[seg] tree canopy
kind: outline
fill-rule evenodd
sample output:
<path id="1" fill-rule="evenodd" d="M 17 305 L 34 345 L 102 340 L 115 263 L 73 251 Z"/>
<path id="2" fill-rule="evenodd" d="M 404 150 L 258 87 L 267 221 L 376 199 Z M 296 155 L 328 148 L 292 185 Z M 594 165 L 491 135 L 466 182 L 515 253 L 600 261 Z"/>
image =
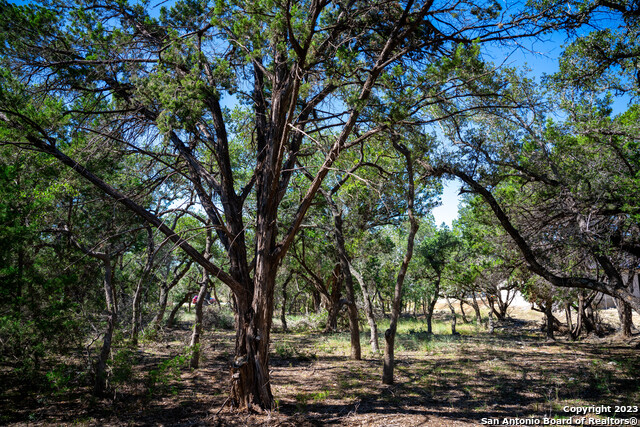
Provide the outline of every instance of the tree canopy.
<path id="1" fill-rule="evenodd" d="M 638 180 L 637 107 L 612 117 L 602 87 L 635 96 L 637 67 L 635 50 L 636 14 L 633 4 L 532 2 L 504 10 L 498 1 L 349 1 L 309 0 L 296 3 L 268 0 L 250 2 L 181 0 L 157 8 L 149 2 L 95 1 L 86 4 L 61 0 L 19 5 L 0 0 L 0 23 L 0 142 L 5 160 L 0 179 L 12 184 L 1 190 L 16 193 L 26 186 L 43 192 L 20 198 L 21 204 L 1 205 L 2 236 L 13 247 L 27 247 L 37 234 L 57 243 L 65 236 L 69 248 L 101 260 L 110 336 L 117 321 L 117 266 L 134 257 L 141 271 L 136 287 L 131 285 L 133 331 L 137 331 L 145 281 L 151 281 L 158 247 L 179 248 L 187 258 L 166 256 L 172 276 L 181 281 L 193 264 L 199 267 L 199 311 L 210 282 L 221 281 L 232 293 L 236 333 L 231 375 L 231 401 L 235 407 L 270 409 L 275 405 L 269 380 L 269 346 L 279 272 L 289 252 L 319 293 L 322 276 L 345 280 L 354 349 L 358 336 L 354 259 L 359 256 L 344 238 L 409 221 L 409 238 L 399 259 L 391 310 L 397 319 L 419 219 L 431 207 L 435 183 L 426 178 L 453 174 L 486 201 L 532 271 L 557 286 L 594 289 L 619 297 L 638 310 L 640 303 L 622 280 L 622 271 L 638 266 Z M 484 51 L 561 30 L 577 31 L 598 14 L 621 13 L 622 31 L 602 29 L 574 40 L 561 59 L 563 74 L 549 78 L 550 95 L 545 95 L 531 80 L 485 59 Z M 319 223 L 331 231 L 337 258 L 307 265 L 300 236 Z M 440 276 L 452 235 L 440 230 L 420 245 L 421 258 Z M 5 265 L 1 274 L 11 280 L 24 274 L 22 255 L 17 260 L 0 249 Z M 59 184 L 44 184 L 39 175 L 58 174 Z M 40 206 L 49 207 L 50 219 L 33 213 Z M 589 275 L 596 267 L 604 270 L 607 280 Z M 69 168 L 62 173 L 51 166 L 54 161 Z M 566 119 L 552 120 L 555 111 L 562 111 Z M 165 280 L 164 292 L 178 285 Z M 615 79 L 616 66 L 624 72 Z"/>

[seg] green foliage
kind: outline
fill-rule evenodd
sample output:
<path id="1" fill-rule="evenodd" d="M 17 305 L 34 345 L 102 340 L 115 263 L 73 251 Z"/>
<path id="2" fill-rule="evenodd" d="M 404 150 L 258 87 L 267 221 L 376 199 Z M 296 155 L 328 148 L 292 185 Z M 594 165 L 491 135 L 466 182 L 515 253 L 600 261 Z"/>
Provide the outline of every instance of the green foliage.
<path id="1" fill-rule="evenodd" d="M 148 394 L 152 396 L 158 393 L 164 393 L 168 391 L 172 394 L 178 394 L 178 389 L 176 383 L 181 381 L 181 369 L 187 367 L 192 353 L 194 350 L 190 347 L 185 347 L 181 353 L 160 363 L 157 368 L 150 371 L 147 378 L 147 384 Z"/>
<path id="2" fill-rule="evenodd" d="M 288 321 L 289 325 L 289 329 L 295 332 L 309 332 L 316 331 L 323 328 L 326 324 L 328 315 L 326 310 L 319 313 L 309 313 L 306 315 L 299 315 L 287 316 Z"/>
<path id="3" fill-rule="evenodd" d="M 17 368 L 29 375 L 37 373 L 41 361 L 52 351 L 65 351 L 78 345 L 84 334 L 79 312 L 83 301 L 80 280 L 93 276 L 89 267 L 83 273 L 64 271 L 64 263 L 73 262 L 55 237 L 42 232 L 55 209 L 56 199 L 67 194 L 68 185 L 53 183 L 53 179 L 57 174 L 49 163 L 40 158 L 29 165 L 23 155 L 7 156 L 7 151 L 3 148 L 0 163 L 0 363 L 17 363 Z M 28 175 L 38 169 L 38 175 Z M 84 267 L 85 263 L 79 262 L 78 267 Z"/>
<path id="4" fill-rule="evenodd" d="M 280 358 L 285 359 L 295 359 L 299 361 L 308 361 L 317 359 L 317 356 L 313 350 L 307 349 L 301 346 L 298 346 L 293 343 L 289 341 L 278 341 L 274 343 L 274 351 Z"/>
<path id="5" fill-rule="evenodd" d="M 295 354 L 296 354 L 295 349 L 291 344 L 286 342 L 282 343 L 277 341 L 274 345 L 274 349 L 276 354 L 280 357 L 286 359 L 292 358 Z"/>
<path id="6" fill-rule="evenodd" d="M 220 308 L 215 304 L 205 307 L 203 314 L 203 327 L 208 330 L 213 329 L 231 330 L 234 329 L 235 321 L 234 314 L 228 306 L 224 306 Z"/>
<path id="7" fill-rule="evenodd" d="M 127 384 L 133 377 L 133 369 L 136 362 L 135 357 L 135 350 L 128 348 L 122 348 L 113 352 L 113 357 L 109 360 L 108 365 L 110 368 L 110 374 L 109 381 L 112 386 L 116 388 L 120 385 Z"/>
<path id="8" fill-rule="evenodd" d="M 66 393 L 70 390 L 70 386 L 75 374 L 75 367 L 66 365 L 61 363 L 56 365 L 51 369 L 45 373 L 45 376 L 49 387 L 52 392 L 57 395 L 61 395 Z"/>

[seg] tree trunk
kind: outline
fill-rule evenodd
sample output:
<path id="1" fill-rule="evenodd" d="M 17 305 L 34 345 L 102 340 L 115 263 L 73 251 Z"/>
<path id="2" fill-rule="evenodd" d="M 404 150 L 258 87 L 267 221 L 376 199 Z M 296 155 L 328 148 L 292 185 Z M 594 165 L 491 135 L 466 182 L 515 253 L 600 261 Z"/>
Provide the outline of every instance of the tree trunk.
<path id="1" fill-rule="evenodd" d="M 363 294 L 363 298 L 365 306 L 365 312 L 370 330 L 370 344 L 373 353 L 379 353 L 379 347 L 377 325 L 369 291 L 367 285 L 364 281 L 361 274 L 350 265 L 350 270 L 360 285 Z"/>
<path id="2" fill-rule="evenodd" d="M 182 263 L 174 268 L 174 277 L 171 282 L 167 284 L 166 279 L 160 286 L 160 294 L 158 308 L 156 315 L 153 321 L 153 327 L 156 331 L 159 330 L 165 313 L 168 301 L 168 296 L 171 289 L 173 289 L 188 272 L 193 262 L 192 260 L 188 260 L 185 265 Z M 187 301 L 184 301 L 179 303 L 177 307 L 171 312 L 171 323 L 167 322 L 168 327 L 172 324 L 178 309 Z M 178 271 L 179 266 L 183 266 L 182 270 Z"/>
<path id="3" fill-rule="evenodd" d="M 588 297 L 583 299 L 583 303 L 582 322 L 583 326 L 588 334 L 592 332 L 598 333 L 598 324 L 595 311 L 592 306 L 594 302 L 595 292 L 594 292 Z"/>
<path id="4" fill-rule="evenodd" d="M 454 335 L 458 335 L 460 334 L 456 332 L 457 319 L 455 310 L 449 298 L 447 296 L 446 300 L 451 312 L 452 317 L 451 322 L 451 334 Z"/>
<path id="5" fill-rule="evenodd" d="M 221 308 L 222 307 L 220 299 L 217 293 L 216 281 L 211 281 L 211 288 L 215 302 L 218 306 L 218 308 Z"/>
<path id="6" fill-rule="evenodd" d="M 426 322 L 427 320 L 427 334 L 432 335 L 432 320 L 436 304 L 439 297 L 440 277 L 439 272 L 436 278 L 436 282 L 434 288 L 434 293 L 432 297 L 428 300 L 427 309 Z"/>
<path id="7" fill-rule="evenodd" d="M 464 310 L 464 302 L 461 298 L 460 302 L 460 306 L 461 314 L 462 319 L 465 324 L 469 324 L 470 322 L 468 319 Z"/>
<path id="8" fill-rule="evenodd" d="M 327 323 L 324 332 L 327 333 L 337 330 L 337 318 L 342 307 L 341 292 L 342 283 L 340 269 L 340 264 L 337 264 L 331 276 L 328 280 L 332 283 L 332 288 L 331 293 L 327 301 L 328 307 L 328 314 Z"/>
<path id="9" fill-rule="evenodd" d="M 565 307 L 565 317 L 567 325 L 568 333 L 570 337 L 570 338 L 574 339 L 572 335 L 573 327 L 573 323 L 571 311 L 571 304 L 566 302 Z"/>
<path id="10" fill-rule="evenodd" d="M 482 324 L 482 320 L 481 313 L 478 301 L 477 300 L 475 292 L 472 292 L 472 301 L 473 301 L 472 305 L 474 309 L 475 313 L 476 321 L 477 325 L 481 325 Z"/>
<path id="11" fill-rule="evenodd" d="M 200 338 L 202 333 L 203 311 L 203 306 L 206 298 L 209 281 L 209 272 L 205 269 L 203 269 L 202 279 L 195 307 L 196 313 L 190 345 L 191 352 L 190 367 L 192 369 L 198 369 L 200 356 Z M 210 227 L 208 228 L 206 233 L 205 250 L 203 256 L 208 260 L 211 256 L 212 235 Z"/>
<path id="12" fill-rule="evenodd" d="M 176 305 L 172 310 L 166 322 L 166 327 L 171 327 L 173 326 L 178 312 L 183 305 L 190 302 L 193 296 L 197 293 L 192 291 L 186 293 L 183 297 Z"/>
<path id="13" fill-rule="evenodd" d="M 616 298 L 615 300 L 618 311 L 621 327 L 621 333 L 623 337 L 628 338 L 632 336 L 632 329 L 633 325 L 632 316 L 632 307 L 626 302 L 621 298 Z M 635 279 L 636 273 L 635 269 L 630 269 L 627 276 L 626 285 L 629 291 L 629 292 L 633 294 L 633 284 Z"/>
<path id="14" fill-rule="evenodd" d="M 328 310 L 328 314 L 327 323 L 323 333 L 335 332 L 337 329 L 337 319 L 342 305 L 340 299 L 339 301 L 333 302 L 329 305 Z"/>
<path id="15" fill-rule="evenodd" d="M 289 310 L 288 308 L 289 313 L 299 314 L 300 312 L 299 308 L 298 307 L 298 297 L 301 293 L 302 292 L 297 292 L 293 297 L 289 305 Z"/>
<path id="16" fill-rule="evenodd" d="M 153 321 L 153 330 L 159 330 L 166 311 L 166 309 L 168 302 L 168 296 L 169 292 L 164 284 L 160 288 L 160 293 L 158 306 L 158 310 L 155 317 Z"/>
<path id="17" fill-rule="evenodd" d="M 494 296 L 487 295 L 488 304 L 492 313 L 494 314 L 495 318 L 499 321 L 505 320 L 504 319 L 504 313 L 500 312 L 502 311 L 498 309 L 496 309 L 496 297 Z"/>
<path id="18" fill-rule="evenodd" d="M 554 322 L 554 317 L 552 311 L 553 303 L 551 299 L 548 299 L 545 304 L 544 310 L 545 314 L 546 324 L 546 336 L 548 340 L 554 340 L 554 331 L 555 327 Z"/>
<path id="19" fill-rule="evenodd" d="M 407 214 L 409 218 L 410 226 L 409 232 L 407 238 L 407 250 L 397 276 L 391 313 L 390 326 L 385 332 L 385 344 L 382 380 L 383 384 L 389 385 L 394 383 L 394 351 L 395 337 L 402 299 L 402 289 L 408 266 L 413 254 L 415 236 L 418 230 L 418 222 L 414 215 L 413 209 L 414 197 L 414 189 L 413 166 L 410 153 L 408 149 L 394 141 L 394 147 L 406 157 L 406 163 L 408 180 L 407 199 Z"/>
<path id="20" fill-rule="evenodd" d="M 626 338 L 632 337 L 632 325 L 633 327 L 632 318 L 632 310 L 630 305 L 623 300 L 618 298 L 616 301 L 617 309 L 621 326 L 621 335 Z"/>
<path id="21" fill-rule="evenodd" d="M 379 289 L 376 289 L 376 293 L 378 297 L 378 302 L 379 300 L 380 307 L 382 314 L 383 317 L 386 317 L 387 315 L 386 305 L 385 301 L 382 296 Z"/>
<path id="22" fill-rule="evenodd" d="M 315 290 L 312 293 L 313 305 L 314 309 L 314 313 L 320 313 L 321 307 L 321 293 Z"/>
<path id="23" fill-rule="evenodd" d="M 505 298 L 503 300 L 502 294 L 503 290 L 498 289 L 495 299 L 496 304 L 498 308 L 496 312 L 497 317 L 500 321 L 504 321 L 507 316 L 508 309 L 515 296 L 515 292 L 512 291 L 512 289 L 508 289 L 504 292 L 506 292 Z"/>
<path id="24" fill-rule="evenodd" d="M 584 313 L 585 306 L 584 301 L 584 294 L 581 290 L 579 293 L 578 302 L 578 310 L 576 326 L 577 334 L 576 336 L 579 336 L 583 327 Z"/>
<path id="25" fill-rule="evenodd" d="M 102 260 L 105 270 L 103 282 L 107 308 L 107 326 L 104 335 L 102 347 L 96 362 L 94 390 L 94 395 L 98 396 L 102 396 L 106 388 L 106 365 L 111 349 L 113 335 L 117 322 L 117 309 L 112 279 L 113 279 L 113 271 L 111 262 L 111 258 L 107 252 Z"/>
<path id="26" fill-rule="evenodd" d="M 138 338 L 141 320 L 140 309 L 140 304 L 143 282 L 143 278 L 139 278 L 134 295 L 132 305 L 132 318 L 131 341 L 131 345 L 137 346 L 138 342 Z"/>
<path id="27" fill-rule="evenodd" d="M 203 310 L 204 301 L 206 296 L 209 279 L 207 270 L 203 269 L 203 276 L 200 289 L 198 293 L 197 300 L 195 306 L 195 317 L 192 334 L 190 342 L 190 349 L 191 353 L 190 364 L 191 369 L 199 369 L 200 348 L 199 347 L 202 330 Z"/>
<path id="28" fill-rule="evenodd" d="M 236 406 L 241 409 L 249 409 L 256 408 L 269 409 L 274 406 L 273 397 L 270 384 L 268 367 L 270 334 L 273 311 L 273 294 L 276 280 L 277 264 L 264 257 L 258 257 L 256 264 L 255 285 L 255 291 L 250 306 L 248 298 L 240 298 L 236 297 L 238 310 L 236 316 L 236 337 L 235 354 L 231 370 L 232 387 L 231 392 L 231 399 Z"/>
<path id="29" fill-rule="evenodd" d="M 494 315 L 494 311 L 493 310 L 489 310 L 488 325 L 488 332 L 489 334 L 493 334 L 495 329 Z"/>
<path id="30" fill-rule="evenodd" d="M 293 275 L 290 273 L 284 282 L 282 288 L 282 296 L 281 317 L 280 315 L 282 326 L 283 332 L 287 334 L 288 330 L 286 319 L 287 291 L 286 293 L 287 286 Z"/>
<path id="31" fill-rule="evenodd" d="M 360 335 L 358 317 L 358 313 L 353 284 L 353 280 L 350 268 L 350 258 L 346 250 L 343 228 L 342 212 L 338 208 L 336 204 L 333 200 L 330 193 L 322 189 L 321 191 L 331 211 L 334 221 L 333 231 L 336 248 L 337 249 L 346 290 L 350 333 L 351 359 L 356 360 L 360 360 L 361 356 Z"/>

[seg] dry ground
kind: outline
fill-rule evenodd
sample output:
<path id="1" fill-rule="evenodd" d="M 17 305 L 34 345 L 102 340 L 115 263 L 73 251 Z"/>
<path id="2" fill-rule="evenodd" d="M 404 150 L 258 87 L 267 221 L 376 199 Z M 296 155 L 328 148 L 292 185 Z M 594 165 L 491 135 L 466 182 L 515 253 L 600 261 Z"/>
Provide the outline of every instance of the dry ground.
<path id="1" fill-rule="evenodd" d="M 271 385 L 278 405 L 274 411 L 260 414 L 235 414 L 225 405 L 228 388 L 228 364 L 232 351 L 233 335 L 232 331 L 210 330 L 204 336 L 202 369 L 191 372 L 182 366 L 180 357 L 190 336 L 187 323 L 146 342 L 129 356 L 137 363 L 130 379 L 114 385 L 115 392 L 110 399 L 97 400 L 90 396 L 88 386 L 70 384 L 69 389 L 56 392 L 33 391 L 5 370 L 1 372 L 0 425 L 161 425 L 172 426 L 227 425 L 312 426 L 319 425 L 374 426 L 445 426 L 480 425 L 482 418 L 527 417 L 561 417 L 569 415 L 561 409 L 566 405 L 640 405 L 640 356 L 637 349 L 638 335 L 631 340 L 622 340 L 616 337 L 590 338 L 575 343 L 561 339 L 547 343 L 540 332 L 535 313 L 513 311 L 511 320 L 501 324 L 493 335 L 469 325 L 459 325 L 462 335 L 454 337 L 446 334 L 448 324 L 436 323 L 436 335 L 428 337 L 422 320 L 402 319 L 397 342 L 395 386 L 381 385 L 381 356 L 371 352 L 366 345 L 368 334 L 362 333 L 363 361 L 348 360 L 349 346 L 347 333 L 327 335 L 316 332 L 273 334 Z M 445 312 L 438 319 L 445 322 Z"/>

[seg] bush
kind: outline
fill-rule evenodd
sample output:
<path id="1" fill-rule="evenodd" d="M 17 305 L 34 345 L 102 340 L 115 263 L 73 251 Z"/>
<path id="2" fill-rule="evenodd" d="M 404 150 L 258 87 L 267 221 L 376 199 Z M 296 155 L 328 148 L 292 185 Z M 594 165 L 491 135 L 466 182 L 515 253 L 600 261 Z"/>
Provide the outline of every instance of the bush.
<path id="1" fill-rule="evenodd" d="M 300 349 L 288 342 L 274 342 L 274 351 L 280 358 L 285 359 L 296 359 L 300 361 L 309 361 L 317 359 L 316 354 L 310 352 L 303 349 Z"/>
<path id="2" fill-rule="evenodd" d="M 148 375 L 148 392 L 151 397 L 160 390 L 167 390 L 174 394 L 178 393 L 175 386 L 171 385 L 172 380 L 176 381 L 180 381 L 181 368 L 187 366 L 193 351 L 190 347 L 185 347 L 185 349 L 179 354 L 174 357 L 164 361 L 155 369 L 150 371 Z"/>
<path id="3" fill-rule="evenodd" d="M 310 313 L 304 316 L 290 316 L 290 322 L 289 329 L 296 332 L 303 332 L 317 330 L 325 328 L 328 316 L 327 310 L 324 310 L 319 313 Z"/>
<path id="4" fill-rule="evenodd" d="M 55 394 L 62 394 L 68 392 L 70 388 L 69 386 L 72 380 L 74 371 L 73 367 L 62 364 L 58 364 L 52 369 L 48 371 L 45 375 L 48 384 L 48 388 Z"/>
<path id="5" fill-rule="evenodd" d="M 212 329 L 233 330 L 235 325 L 235 320 L 233 312 L 229 308 L 224 306 L 220 308 L 215 305 L 210 305 L 203 308 L 203 327 L 206 329 Z"/>
<path id="6" fill-rule="evenodd" d="M 135 362 L 133 349 L 123 348 L 113 353 L 113 358 L 108 363 L 111 369 L 111 375 L 110 382 L 115 386 L 129 382 L 133 375 L 133 367 Z"/>

